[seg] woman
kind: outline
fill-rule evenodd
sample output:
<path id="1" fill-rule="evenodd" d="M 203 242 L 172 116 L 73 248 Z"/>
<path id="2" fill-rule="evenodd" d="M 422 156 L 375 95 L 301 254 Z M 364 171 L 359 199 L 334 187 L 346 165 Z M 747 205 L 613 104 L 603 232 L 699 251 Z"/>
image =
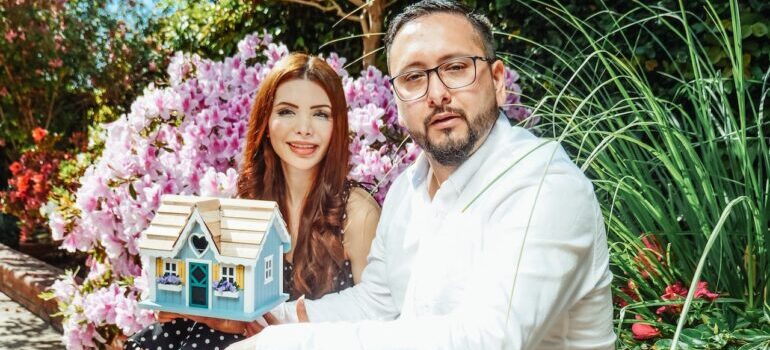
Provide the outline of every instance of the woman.
<path id="1" fill-rule="evenodd" d="M 347 107 L 340 78 L 326 62 L 319 58 L 302 54 L 291 54 L 278 62 L 262 83 L 251 112 L 243 164 L 238 181 L 238 197 L 276 201 L 287 224 L 292 239 L 292 250 L 284 256 L 284 286 L 292 301 L 304 295 L 312 299 L 347 288 L 360 281 L 380 213 L 379 206 L 367 192 L 347 181 L 349 154 Z M 161 313 L 158 318 L 163 323 L 153 325 L 132 336 L 124 348 L 172 349 L 187 348 L 222 349 L 241 338 L 247 326 L 244 322 Z"/>

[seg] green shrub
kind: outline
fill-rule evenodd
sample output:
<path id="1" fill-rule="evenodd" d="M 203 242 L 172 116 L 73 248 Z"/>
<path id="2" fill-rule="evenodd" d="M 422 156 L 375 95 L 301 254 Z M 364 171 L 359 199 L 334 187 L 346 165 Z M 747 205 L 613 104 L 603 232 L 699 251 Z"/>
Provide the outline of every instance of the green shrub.
<path id="1" fill-rule="evenodd" d="M 645 324 L 659 330 L 658 347 L 670 347 L 675 342 L 697 348 L 735 347 L 767 338 L 746 336 L 746 328 L 761 333 L 769 323 L 766 292 L 770 278 L 770 263 L 768 234 L 770 153 L 769 127 L 765 112 L 769 67 L 758 67 L 765 73 L 762 80 L 753 79 L 746 61 L 745 36 L 736 1 L 730 1 L 727 19 L 709 2 L 704 3 L 705 17 L 697 17 L 689 7 L 670 9 L 636 2 L 626 14 L 604 8 L 587 18 L 574 15 L 568 7 L 537 2 L 525 4 L 543 21 L 549 21 L 562 32 L 559 46 L 510 34 L 511 39 L 536 48 L 549 56 L 550 65 L 513 52 L 505 57 L 527 81 L 534 83 L 539 94 L 530 96 L 534 118 L 541 118 L 541 132 L 561 141 L 594 183 L 603 208 L 611 249 L 611 265 L 616 277 L 613 288 L 618 304 L 619 347 L 639 347 L 639 334 L 631 332 L 631 324 Z M 670 71 L 651 74 L 644 62 L 636 57 L 642 47 L 648 47 L 674 63 Z M 726 53 L 723 60 L 713 60 L 711 45 L 717 45 Z M 596 22 L 613 23 L 610 28 L 594 26 Z M 716 298 L 706 288 L 721 293 L 714 303 L 708 302 Z"/>

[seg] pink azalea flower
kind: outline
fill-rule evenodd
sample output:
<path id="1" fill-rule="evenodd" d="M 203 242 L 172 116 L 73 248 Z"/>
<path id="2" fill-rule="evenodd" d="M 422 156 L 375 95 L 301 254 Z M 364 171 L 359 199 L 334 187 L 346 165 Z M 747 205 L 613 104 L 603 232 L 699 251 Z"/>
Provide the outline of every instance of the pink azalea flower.
<path id="1" fill-rule="evenodd" d="M 11 29 L 7 31 L 6 32 L 4 36 L 4 37 L 7 42 L 12 43 L 14 40 L 18 35 L 18 34 L 15 30 Z"/>
<path id="2" fill-rule="evenodd" d="M 116 285 L 114 284 L 108 287 L 100 289 L 93 293 L 86 296 L 84 304 L 85 308 L 85 315 L 88 320 L 96 324 L 99 324 L 104 322 L 114 324 L 117 315 L 116 310 L 116 303 L 118 298 L 122 296 L 122 290 Z"/>
<path id="3" fill-rule="evenodd" d="M 63 66 L 63 61 L 59 58 L 55 58 L 48 61 L 48 63 L 49 67 L 53 69 L 57 69 Z"/>

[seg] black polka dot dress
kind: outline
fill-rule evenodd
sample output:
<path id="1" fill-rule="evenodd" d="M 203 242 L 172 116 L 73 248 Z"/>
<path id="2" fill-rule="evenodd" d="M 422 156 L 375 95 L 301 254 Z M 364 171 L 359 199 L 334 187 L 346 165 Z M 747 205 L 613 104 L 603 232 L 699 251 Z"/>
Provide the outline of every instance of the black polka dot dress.
<path id="1" fill-rule="evenodd" d="M 126 341 L 124 349 L 168 350 L 168 349 L 203 350 L 222 350 L 231 344 L 244 339 L 242 335 L 223 333 L 210 328 L 204 324 L 195 322 L 187 319 L 179 318 L 166 323 L 158 323 L 151 325 L 139 332 L 135 334 Z"/>

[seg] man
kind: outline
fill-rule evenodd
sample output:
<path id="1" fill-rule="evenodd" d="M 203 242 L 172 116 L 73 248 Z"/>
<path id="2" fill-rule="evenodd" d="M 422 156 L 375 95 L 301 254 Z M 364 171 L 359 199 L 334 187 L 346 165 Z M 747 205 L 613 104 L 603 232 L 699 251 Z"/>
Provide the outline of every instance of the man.
<path id="1" fill-rule="evenodd" d="M 484 16 L 473 13 L 462 4 L 433 0 L 413 4 L 391 22 L 385 40 L 401 122 L 426 152 L 396 180 L 387 196 L 377 232 L 360 285 L 306 304 L 299 316 L 312 322 L 271 326 L 233 348 L 286 349 L 614 349 L 608 252 L 602 216 L 590 183 L 556 142 L 540 139 L 520 127 L 511 127 L 498 108 L 505 100 L 503 63 L 495 58 L 490 24 Z M 295 305 L 289 303 L 277 317 L 284 322 L 296 322 Z"/>

